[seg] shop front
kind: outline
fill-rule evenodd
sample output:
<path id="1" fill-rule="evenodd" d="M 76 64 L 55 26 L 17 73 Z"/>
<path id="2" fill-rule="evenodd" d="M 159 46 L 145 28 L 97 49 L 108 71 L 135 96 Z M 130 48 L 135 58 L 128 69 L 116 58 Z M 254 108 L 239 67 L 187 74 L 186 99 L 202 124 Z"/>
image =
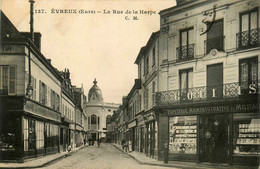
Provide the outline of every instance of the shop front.
<path id="1" fill-rule="evenodd" d="M 135 136 L 136 134 L 135 138 L 136 142 L 135 140 L 135 151 L 142 152 L 140 153 L 145 153 L 145 155 L 148 151 L 147 150 L 147 145 L 146 147 L 147 141 L 147 127 L 146 127 L 143 115 L 139 114 L 141 115 L 138 115 L 136 121 L 137 119 L 137 125 L 135 129 Z"/>
<path id="2" fill-rule="evenodd" d="M 249 99 L 243 101 L 239 100 L 233 101 L 217 102 L 213 102 L 210 104 L 200 103 L 181 106 L 158 108 L 157 113 L 159 129 L 159 150 L 161 150 L 159 154 L 159 159 L 163 160 L 163 144 L 168 142 L 169 150 L 169 160 L 202 162 L 236 164 L 251 165 L 258 165 L 260 154 L 259 146 L 260 144 L 260 121 L 259 108 L 260 106 L 256 99 L 251 100 Z"/>
<path id="3" fill-rule="evenodd" d="M 136 138 L 135 140 L 136 134 L 135 135 L 136 129 L 136 119 L 134 120 L 129 123 L 128 122 L 128 127 L 130 131 L 130 140 L 128 141 L 131 141 L 131 145 L 129 142 L 129 146 L 130 146 L 132 147 L 128 149 L 132 149 L 130 150 L 135 151 L 135 144 Z"/>
<path id="4" fill-rule="evenodd" d="M 147 137 L 146 135 L 147 140 L 146 147 L 147 151 L 146 155 L 152 158 L 157 158 L 158 154 L 157 145 L 157 122 L 155 117 L 155 113 L 153 112 L 149 112 L 151 113 L 146 113 L 144 116 L 144 120 L 146 125 L 147 131 Z"/>
<path id="5" fill-rule="evenodd" d="M 33 158 L 35 157 L 59 152 L 59 136 L 60 114 L 52 109 L 47 108 L 43 106 L 38 103 L 31 100 L 26 100 L 22 97 L 9 97 L 9 96 L 4 99 L 0 99 L 0 102 L 3 103 L 0 107 L 0 160 L 12 160 L 19 161 L 23 162 L 25 158 Z"/>

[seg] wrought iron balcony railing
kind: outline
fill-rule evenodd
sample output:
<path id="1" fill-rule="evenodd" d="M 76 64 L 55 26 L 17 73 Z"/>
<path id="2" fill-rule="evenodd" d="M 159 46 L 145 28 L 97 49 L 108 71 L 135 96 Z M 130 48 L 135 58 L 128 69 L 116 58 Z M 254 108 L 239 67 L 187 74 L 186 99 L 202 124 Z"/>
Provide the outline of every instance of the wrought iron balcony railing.
<path id="1" fill-rule="evenodd" d="M 257 82 L 253 82 L 249 84 L 248 82 L 242 83 L 236 82 L 238 83 L 231 83 L 215 86 L 209 86 L 197 87 L 185 89 L 170 90 L 168 91 L 157 92 L 155 96 L 155 102 L 156 106 L 174 104 L 178 104 L 196 102 L 210 101 L 214 100 L 233 99 L 237 98 L 254 96 L 258 94 L 258 84 Z"/>
<path id="2" fill-rule="evenodd" d="M 194 59 L 194 48 L 195 44 L 190 44 L 188 45 L 179 47 L 176 49 L 177 53 L 177 61 L 185 61 L 189 60 Z"/>
<path id="3" fill-rule="evenodd" d="M 219 37 L 208 39 L 204 41 L 205 45 L 204 44 L 205 48 L 205 54 L 207 54 L 213 49 L 217 49 L 219 51 L 224 51 L 224 36 L 220 36 L 222 37 Z"/>
<path id="4" fill-rule="evenodd" d="M 260 30 L 259 28 L 255 29 L 254 29 L 241 32 L 237 33 L 236 37 L 237 45 L 237 49 L 246 49 L 254 47 L 260 46 L 260 40 L 259 36 L 260 36 L 259 30 Z"/>

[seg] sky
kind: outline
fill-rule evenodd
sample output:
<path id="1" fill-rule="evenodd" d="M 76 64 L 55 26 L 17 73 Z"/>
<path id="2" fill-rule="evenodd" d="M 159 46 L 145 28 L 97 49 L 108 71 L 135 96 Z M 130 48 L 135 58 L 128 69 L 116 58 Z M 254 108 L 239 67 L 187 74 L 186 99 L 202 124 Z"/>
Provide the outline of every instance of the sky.
<path id="1" fill-rule="evenodd" d="M 41 46 L 41 51 L 46 58 L 51 60 L 52 65 L 59 70 L 70 69 L 72 84 L 79 87 L 83 84 L 85 96 L 93 85 L 95 77 L 102 92 L 103 96 L 105 102 L 116 103 L 122 103 L 122 97 L 127 95 L 130 91 L 134 84 L 134 79 L 138 78 L 138 67 L 134 63 L 141 47 L 146 45 L 152 33 L 160 30 L 160 24 L 159 11 L 170 7 L 175 6 L 175 0 L 35 0 L 34 9 L 38 10 L 34 12 L 34 31 L 42 33 Z M 17 28 L 21 32 L 30 31 L 29 19 L 30 7 L 28 0 L 0 0 L 2 10 L 5 14 Z M 59 11 L 67 9 L 69 13 L 61 13 Z M 141 12 L 141 10 L 146 11 L 154 11 L 152 12 Z M 133 20 L 135 16 L 139 20 Z"/>

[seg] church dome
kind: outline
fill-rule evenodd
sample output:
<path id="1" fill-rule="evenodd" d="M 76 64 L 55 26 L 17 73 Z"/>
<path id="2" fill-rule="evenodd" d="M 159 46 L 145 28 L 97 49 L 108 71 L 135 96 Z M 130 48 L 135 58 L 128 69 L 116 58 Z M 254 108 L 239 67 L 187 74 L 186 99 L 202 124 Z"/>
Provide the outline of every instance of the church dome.
<path id="1" fill-rule="evenodd" d="M 90 90 L 89 89 L 88 97 L 88 101 L 90 102 L 94 102 L 92 101 L 97 102 L 103 102 L 103 98 L 101 89 L 97 86 L 97 83 L 96 78 L 93 82 L 94 84 Z"/>

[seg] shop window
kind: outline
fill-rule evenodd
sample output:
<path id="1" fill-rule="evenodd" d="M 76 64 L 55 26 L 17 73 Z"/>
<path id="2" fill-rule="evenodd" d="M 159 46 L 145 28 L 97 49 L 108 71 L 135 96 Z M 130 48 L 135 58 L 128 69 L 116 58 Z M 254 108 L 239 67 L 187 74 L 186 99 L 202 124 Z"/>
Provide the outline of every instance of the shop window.
<path id="1" fill-rule="evenodd" d="M 15 150 L 16 140 L 16 130 L 15 130 L 17 127 L 15 123 L 15 119 L 3 119 L 2 117 L 0 125 L 0 151 L 13 151 Z"/>
<path id="2" fill-rule="evenodd" d="M 28 124 L 28 120 L 29 119 L 25 118 L 23 120 L 23 125 L 24 135 L 24 139 L 23 137 L 24 141 L 24 151 L 28 151 L 28 143 L 29 131 Z"/>
<path id="3" fill-rule="evenodd" d="M 196 154 L 197 144 L 197 116 L 179 116 L 175 117 L 170 117 L 169 120 L 169 153 L 180 154 Z"/>
<path id="4" fill-rule="evenodd" d="M 250 156 L 254 155 L 258 155 L 260 154 L 260 150 L 259 146 L 260 142 L 260 137 L 259 132 L 260 134 L 260 118 L 258 114 L 249 113 L 245 113 L 243 114 L 234 114 L 233 119 L 233 146 L 234 150 L 233 151 L 234 155 L 246 155 Z"/>
<path id="5" fill-rule="evenodd" d="M 16 67 L 14 66 L 0 66 L 0 95 L 16 94 Z"/>
<path id="6" fill-rule="evenodd" d="M 155 148 L 156 151 L 157 149 L 158 145 L 158 141 L 157 134 L 158 134 L 157 130 L 158 132 L 157 121 L 155 121 L 155 127 L 154 125 L 155 130 L 154 128 L 154 133 L 155 139 L 154 140 L 155 144 L 154 142 Z"/>
<path id="7" fill-rule="evenodd" d="M 242 95 L 257 94 L 258 82 L 258 59 L 257 57 L 253 57 L 251 58 L 239 60 L 239 70 L 240 76 L 239 74 L 240 86 L 241 93 Z"/>
<path id="8" fill-rule="evenodd" d="M 51 124 L 46 124 L 46 147 L 53 147 L 58 146 L 59 139 L 58 130 L 58 126 Z"/>
<path id="9" fill-rule="evenodd" d="M 44 148 L 44 123 L 39 121 L 36 121 L 36 147 L 37 149 Z"/>

